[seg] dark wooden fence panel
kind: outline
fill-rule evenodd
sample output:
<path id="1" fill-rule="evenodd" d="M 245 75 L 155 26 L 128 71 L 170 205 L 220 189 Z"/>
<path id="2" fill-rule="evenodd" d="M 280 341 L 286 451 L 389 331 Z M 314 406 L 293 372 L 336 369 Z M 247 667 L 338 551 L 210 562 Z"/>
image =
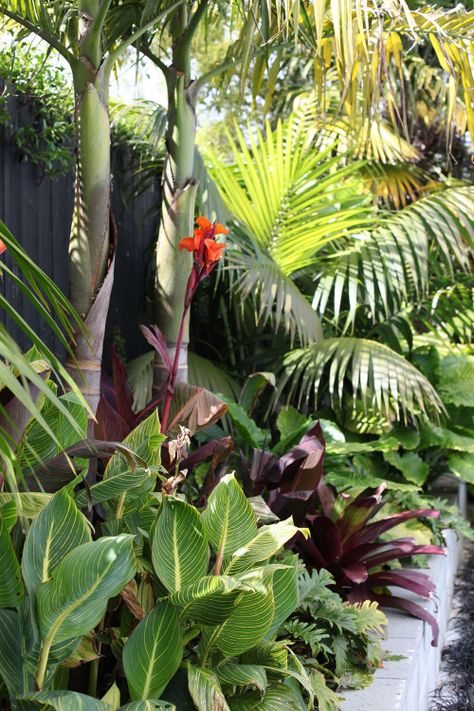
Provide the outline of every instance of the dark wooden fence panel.
<path id="1" fill-rule="evenodd" d="M 66 294 L 68 286 L 68 265 L 67 252 L 72 211 L 73 175 L 50 178 L 43 175 L 41 169 L 28 162 L 21 162 L 19 151 L 9 138 L 7 130 L 0 126 L 0 218 L 28 253 Z M 146 319 L 145 289 L 152 259 L 157 217 L 149 214 L 160 198 L 159 179 L 139 197 L 124 199 L 120 184 L 125 185 L 133 173 L 127 147 L 118 149 L 113 157 L 115 176 L 113 182 L 112 206 L 118 229 L 115 281 L 107 326 L 106 345 L 106 360 L 108 361 L 113 338 L 123 338 L 129 358 L 145 351 L 145 345 L 137 326 Z M 3 277 L 0 288 L 14 306 L 46 342 L 59 353 L 58 344 L 47 326 L 41 322 L 34 309 L 7 277 Z M 23 347 L 28 345 L 10 318 L 1 315 L 7 326 Z M 22 121 L 25 107 L 17 104 L 13 108 L 13 121 Z"/>

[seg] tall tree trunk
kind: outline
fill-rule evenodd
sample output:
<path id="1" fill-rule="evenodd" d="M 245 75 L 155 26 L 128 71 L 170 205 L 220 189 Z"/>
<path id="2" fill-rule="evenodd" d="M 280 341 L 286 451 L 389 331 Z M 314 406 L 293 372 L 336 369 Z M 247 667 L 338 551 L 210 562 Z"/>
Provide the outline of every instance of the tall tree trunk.
<path id="1" fill-rule="evenodd" d="M 183 309 L 186 286 L 192 264 L 192 255 L 186 251 L 178 251 L 179 239 L 193 234 L 195 204 L 197 191 L 197 182 L 194 176 L 194 160 L 196 127 L 195 98 L 190 77 L 190 43 L 182 40 L 187 24 L 186 8 L 181 8 L 174 19 L 173 34 L 175 38 L 173 52 L 172 76 L 168 80 L 168 107 L 167 156 L 164 173 L 161 218 L 156 254 L 155 319 L 166 340 L 173 362 Z M 187 350 L 189 338 L 189 322 L 188 318 L 182 345 L 177 381 L 187 381 Z M 154 386 L 159 392 L 167 379 L 167 374 L 158 355 L 155 361 Z"/>
<path id="2" fill-rule="evenodd" d="M 75 97 L 76 149 L 76 172 L 73 221 L 69 247 L 69 268 L 70 297 L 73 304 L 84 319 L 90 335 L 88 341 L 81 333 L 78 337 L 74 355 L 76 360 L 68 361 L 68 369 L 75 380 L 80 386 L 93 414 L 97 411 L 100 395 L 101 367 L 105 326 L 113 280 L 114 261 L 112 260 L 107 274 L 109 247 L 110 202 L 110 128 L 108 104 L 109 70 L 103 60 L 101 37 L 104 6 L 96 0 L 79 0 L 80 27 L 79 60 L 73 67 Z"/>

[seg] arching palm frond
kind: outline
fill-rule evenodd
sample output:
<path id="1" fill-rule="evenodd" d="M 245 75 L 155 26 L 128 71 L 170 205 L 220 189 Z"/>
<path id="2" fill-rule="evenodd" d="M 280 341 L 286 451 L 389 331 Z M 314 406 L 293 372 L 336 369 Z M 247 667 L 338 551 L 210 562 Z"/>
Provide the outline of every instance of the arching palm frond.
<path id="1" fill-rule="evenodd" d="M 309 300 L 300 290 L 291 277 L 287 276 L 272 258 L 243 236 L 239 241 L 239 249 L 228 250 L 227 263 L 235 273 L 232 277 L 233 284 L 232 293 L 234 297 L 252 300 L 254 304 L 256 322 L 264 324 L 270 321 L 276 332 L 283 324 L 292 342 L 296 335 L 300 343 L 310 343 L 322 339 L 322 333 L 320 321 Z"/>
<path id="2" fill-rule="evenodd" d="M 284 359 L 283 372 L 279 387 L 287 392 L 288 398 L 296 398 L 300 405 L 311 402 L 317 406 L 323 391 L 323 384 L 329 395 L 333 407 L 352 408 L 360 399 L 365 410 L 380 414 L 388 419 L 414 419 L 420 415 L 438 416 L 443 410 L 441 400 L 433 387 L 425 377 L 402 356 L 391 350 L 388 346 L 367 339 L 343 337 L 327 339 L 319 343 L 289 352 Z"/>
<path id="3" fill-rule="evenodd" d="M 260 305 L 257 312 L 264 321 L 272 315 L 276 323 L 284 322 L 288 331 L 307 341 L 319 338 L 319 328 L 304 297 L 289 278 L 315 262 L 316 255 L 327 244 L 360 229 L 369 220 L 369 209 L 362 194 L 358 163 L 340 168 L 339 158 L 332 155 L 332 147 L 317 152 L 303 125 L 293 118 L 285 125 L 279 122 L 274 132 L 267 126 L 266 134 L 249 132 L 249 148 L 243 134 L 238 132 L 238 146 L 229 138 L 235 163 L 230 166 L 222 164 L 216 155 L 208 155 L 211 175 L 219 188 L 224 202 L 238 224 L 238 232 L 243 237 L 228 254 L 230 267 L 238 270 L 243 295 L 256 297 Z"/>
<path id="4" fill-rule="evenodd" d="M 358 305 L 365 303 L 374 322 L 388 317 L 400 308 L 404 302 L 424 299 L 429 291 L 431 278 L 438 273 L 453 275 L 456 269 L 466 272 L 470 271 L 472 257 L 474 253 L 474 187 L 459 187 L 436 192 L 389 216 L 374 231 L 363 233 L 344 250 L 332 255 L 321 272 L 312 306 L 322 315 L 331 310 L 337 323 L 343 310 L 347 315 L 345 330 L 354 324 Z"/>

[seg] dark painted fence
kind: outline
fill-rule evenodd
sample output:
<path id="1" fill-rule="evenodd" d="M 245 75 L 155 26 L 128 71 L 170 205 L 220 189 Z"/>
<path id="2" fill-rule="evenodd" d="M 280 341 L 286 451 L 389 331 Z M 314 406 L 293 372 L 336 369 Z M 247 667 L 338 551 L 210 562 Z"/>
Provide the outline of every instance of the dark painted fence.
<path id="1" fill-rule="evenodd" d="M 72 211 L 73 175 L 50 178 L 43 175 L 40 167 L 27 162 L 22 162 L 20 153 L 9 137 L 7 130 L 0 125 L 0 218 L 36 263 L 67 293 L 68 277 L 67 251 Z M 131 152 L 128 146 L 113 149 L 112 162 L 114 175 L 113 180 L 112 206 L 118 229 L 118 241 L 114 287 L 107 325 L 106 352 L 107 361 L 113 338 L 123 338 L 127 346 L 127 357 L 134 357 L 145 350 L 145 344 L 137 328 L 146 318 L 146 305 L 145 286 L 149 278 L 157 219 L 156 214 L 150 214 L 159 201 L 159 178 L 138 197 L 127 197 L 127 186 L 133 174 Z M 49 345 L 58 351 L 57 345 L 48 328 L 38 317 L 32 306 L 8 278 L 1 279 L 0 287 L 9 300 Z M 12 105 L 12 120 L 16 123 L 24 120 L 25 106 L 16 101 Z M 15 326 L 6 318 L 7 326 L 23 347 L 28 346 Z"/>

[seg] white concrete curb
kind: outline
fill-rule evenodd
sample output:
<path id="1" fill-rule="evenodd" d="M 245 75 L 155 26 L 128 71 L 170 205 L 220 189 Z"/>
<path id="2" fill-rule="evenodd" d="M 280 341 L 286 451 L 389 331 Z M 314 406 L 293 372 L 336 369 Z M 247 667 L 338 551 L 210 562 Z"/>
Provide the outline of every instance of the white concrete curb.
<path id="1" fill-rule="evenodd" d="M 345 691 L 341 693 L 345 700 L 341 705 L 341 711 L 428 711 L 432 693 L 436 689 L 439 675 L 440 659 L 446 633 L 451 608 L 454 580 L 462 548 L 462 539 L 452 530 L 446 530 L 445 535 L 447 551 L 447 556 L 432 556 L 429 561 L 429 575 L 436 584 L 436 598 L 425 602 L 420 601 L 419 596 L 404 592 L 403 597 L 416 601 L 436 616 L 440 630 L 438 647 L 431 647 L 432 632 L 428 624 L 398 611 L 385 611 L 388 619 L 386 642 L 382 645 L 390 654 L 403 655 L 404 659 L 394 662 L 386 661 L 384 667 L 376 671 L 372 684 L 365 689 Z"/>

